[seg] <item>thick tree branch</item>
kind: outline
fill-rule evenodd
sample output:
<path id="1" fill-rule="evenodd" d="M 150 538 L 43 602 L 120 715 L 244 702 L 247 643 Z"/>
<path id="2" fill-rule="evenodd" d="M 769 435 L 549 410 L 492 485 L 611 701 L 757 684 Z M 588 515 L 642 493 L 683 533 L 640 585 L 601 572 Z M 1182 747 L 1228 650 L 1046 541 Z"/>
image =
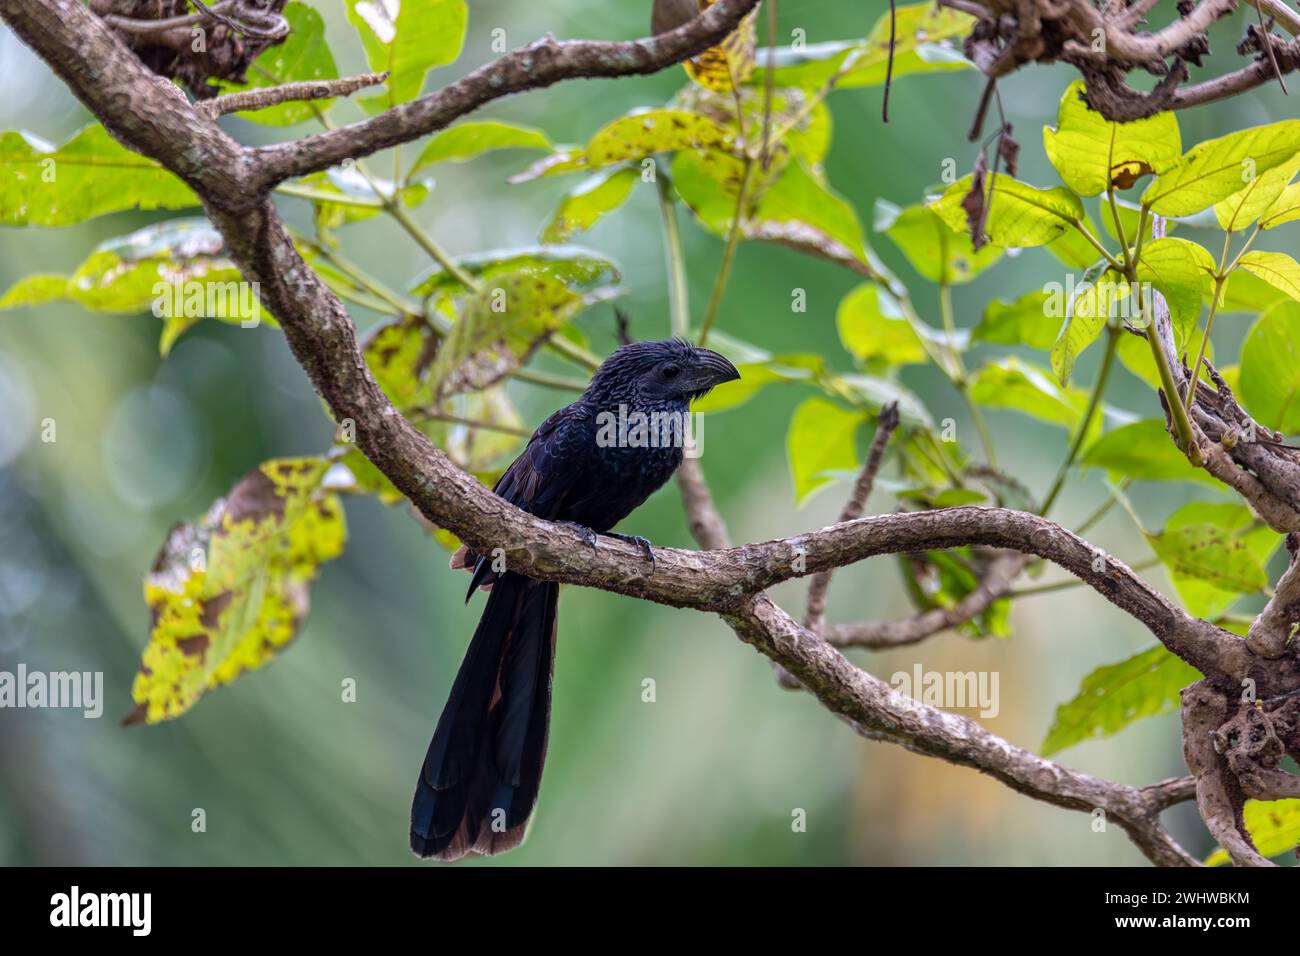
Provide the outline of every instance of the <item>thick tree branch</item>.
<path id="1" fill-rule="evenodd" d="M 1144 854 L 1160 866 L 1196 866 L 1196 862 L 1159 825 L 1158 814 L 1168 803 L 1167 784 L 1141 790 L 1095 778 L 1048 761 L 993 735 L 973 720 L 919 703 L 852 665 L 840 652 L 797 623 L 762 594 L 745 600 L 723 616 L 742 639 L 791 672 L 823 705 L 869 739 L 885 739 L 918 753 L 984 772 L 1017 791 L 1050 804 L 1089 813 L 1101 808 L 1109 821 L 1120 825 Z"/>
<path id="2" fill-rule="evenodd" d="M 1291 554 L 1291 563 L 1276 584 L 1274 592 L 1265 607 L 1250 625 L 1246 640 L 1247 645 L 1256 655 L 1269 659 L 1278 659 L 1284 654 L 1295 624 L 1300 618 L 1300 562 L 1296 561 L 1297 546 L 1300 542 L 1300 535 L 1291 534 L 1287 538 L 1288 548 Z"/>
<path id="3" fill-rule="evenodd" d="M 1256 849 L 1245 828 L 1242 813 L 1245 794 L 1215 746 L 1215 734 L 1230 718 L 1226 695 L 1198 681 L 1182 691 L 1182 717 L 1185 760 L 1196 781 L 1196 799 L 1200 814 L 1214 838 L 1238 866 L 1273 866 Z"/>
<path id="4" fill-rule="evenodd" d="M 258 190 L 265 191 L 285 179 L 323 170 L 350 158 L 359 158 L 421 137 L 442 128 L 495 99 L 523 91 L 543 88 L 565 79 L 615 77 L 653 73 L 702 52 L 724 39 L 759 0 L 720 0 L 700 16 L 679 27 L 655 37 L 626 42 L 558 41 L 550 35 L 488 64 L 440 90 L 366 120 L 293 142 L 253 150 Z"/>

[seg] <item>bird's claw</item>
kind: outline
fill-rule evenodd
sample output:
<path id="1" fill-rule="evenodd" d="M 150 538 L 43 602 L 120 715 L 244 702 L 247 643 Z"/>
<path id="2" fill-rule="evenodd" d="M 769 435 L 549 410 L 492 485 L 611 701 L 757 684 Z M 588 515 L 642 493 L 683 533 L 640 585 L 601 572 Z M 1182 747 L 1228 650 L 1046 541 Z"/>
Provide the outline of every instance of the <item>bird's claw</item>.
<path id="1" fill-rule="evenodd" d="M 610 532 L 609 536 L 634 545 L 639 547 L 649 562 L 651 567 L 651 574 L 655 571 L 657 566 L 652 544 L 649 540 L 644 537 L 636 535 L 628 535 Z"/>
<path id="2" fill-rule="evenodd" d="M 556 523 L 569 527 L 579 534 L 585 544 L 589 545 L 594 550 L 598 550 L 597 535 L 595 531 L 588 527 L 579 523 L 570 521 L 560 521 Z"/>
<path id="3" fill-rule="evenodd" d="M 641 536 L 624 534 L 613 532 L 606 532 L 606 536 L 637 546 L 648 560 L 653 574 L 657 566 L 652 544 L 649 540 Z M 598 550 L 598 534 L 590 528 L 577 522 L 565 521 L 560 521 L 556 523 L 569 527 L 578 533 L 584 542 L 594 550 Z"/>

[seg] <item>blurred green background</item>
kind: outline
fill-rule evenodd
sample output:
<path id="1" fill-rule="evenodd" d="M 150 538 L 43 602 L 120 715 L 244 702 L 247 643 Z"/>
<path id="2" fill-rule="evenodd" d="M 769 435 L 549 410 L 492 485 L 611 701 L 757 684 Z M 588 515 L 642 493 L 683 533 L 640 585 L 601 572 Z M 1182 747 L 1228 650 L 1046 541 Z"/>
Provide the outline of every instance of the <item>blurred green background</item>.
<path id="1" fill-rule="evenodd" d="M 464 579 L 403 509 L 348 498 L 349 548 L 317 581 L 312 612 L 296 644 L 267 668 L 209 694 L 183 719 L 154 727 L 119 728 L 149 626 L 140 582 L 169 526 L 196 517 L 260 460 L 328 448 L 332 427 L 278 332 L 202 322 L 160 361 L 157 318 L 96 316 L 69 305 L 0 314 L 0 670 L 103 670 L 107 703 L 100 721 L 69 711 L 0 711 L 0 861 L 11 864 L 412 864 L 405 828 L 415 774 L 482 602 L 463 606 Z M 545 783 L 531 838 L 496 864 L 1136 864 L 1143 860 L 1119 830 L 1094 833 L 1089 817 L 1033 802 L 976 773 L 861 739 L 803 694 L 778 690 L 768 665 L 715 618 L 569 587 L 563 592 L 551 742 Z M 877 676 L 910 669 L 999 671 L 1002 712 L 986 725 L 1018 745 L 1037 750 L 1057 705 L 1073 696 L 1084 673 L 1153 643 L 1145 631 L 1085 588 L 1020 601 L 1011 639 L 976 641 L 947 634 L 910 649 L 856 658 Z M 894 85 L 890 124 L 881 125 L 879 88 L 834 93 L 834 141 L 826 172 L 869 229 L 874 200 L 916 203 L 949 157 L 966 170 L 975 156 L 964 136 L 983 81 L 965 72 L 908 77 Z M 704 467 L 735 539 L 757 541 L 833 522 L 848 487 L 840 482 L 796 510 L 783 442 L 791 409 L 811 392 L 790 384 L 708 420 Z M 848 369 L 833 323 L 838 300 L 858 283 L 850 273 L 779 248 L 742 245 L 718 326 L 775 352 L 816 351 Z M 568 182 L 504 183 L 528 158 L 496 153 L 469 164 L 439 166 L 437 189 L 416 215 L 454 254 L 532 243 Z M 649 4 L 474 3 L 463 60 L 430 76 L 439 85 L 492 58 L 491 30 L 503 26 L 512 47 L 544 34 L 620 39 L 646 32 Z M 493 105 L 485 114 L 541 126 L 557 141 L 580 141 L 628 108 L 664 102 L 686 79 L 678 68 L 644 79 L 572 82 Z M 619 259 L 635 338 L 668 335 L 663 255 L 654 189 L 643 186 L 626 207 L 580 240 Z M 0 26 L 0 129 L 25 129 L 59 142 L 88 121 L 86 113 L 49 71 Z M 1175 716 L 1165 714 L 1060 755 L 1065 764 L 1136 785 L 1184 773 Z M 99 242 L 160 218 L 127 212 L 64 230 L 0 230 L 0 290 L 33 271 L 70 272 Z M 1021 178 L 1054 183 L 1040 140 L 1072 71 L 1032 67 L 1002 83 L 1002 101 L 1023 145 Z M 895 565 L 885 558 L 840 571 L 831 589 L 830 620 L 885 618 L 910 613 Z M 991 413 L 1004 464 L 1041 495 L 1065 450 L 1064 434 L 1011 412 Z M 1065 280 L 1064 267 L 1037 249 L 1007 259 L 955 294 L 960 324 L 973 325 L 987 301 Z M 405 235 L 384 217 L 346 227 L 346 250 L 366 269 L 399 288 L 429 264 Z M 781 5 L 780 42 L 801 28 L 810 42 L 864 36 L 887 4 L 811 0 Z M 1180 114 L 1184 143 L 1287 116 L 1290 104 L 1271 86 L 1241 100 Z M 690 546 L 675 488 L 669 485 L 622 527 L 663 545 Z M 721 244 L 683 216 L 692 300 L 698 320 L 720 259 Z M 915 366 L 903 376 L 937 418 L 955 417 L 964 443 L 975 444 L 959 400 L 937 373 Z M 342 74 L 364 70 L 361 51 L 339 3 L 318 3 Z M 1182 501 L 1215 493 L 1188 485 L 1137 486 L 1133 497 L 1153 528 Z M 1117 508 L 1091 537 L 1131 563 L 1147 556 L 1140 535 Z M 1234 66 L 1241 13 L 1216 26 L 1202 78 Z M 511 388 L 531 429 L 569 397 L 563 393 L 517 383 Z M 1107 401 L 1150 418 L 1155 396 L 1126 372 L 1116 373 Z M 1103 499 L 1098 476 L 1072 484 L 1057 517 L 1077 522 Z M 929 315 L 935 298 L 883 237 L 873 243 Z M 580 320 L 597 352 L 615 347 L 612 310 L 602 305 Z M 1212 848 L 1192 810 L 1183 806 L 1166 817 L 1193 853 Z M 1235 355 L 1244 326 L 1227 319 L 1215 329 L 1218 353 Z M 228 128 L 245 143 L 285 134 L 230 118 Z M 792 583 L 773 595 L 798 614 L 805 585 Z M 790 312 L 791 289 L 807 289 L 808 312 Z M 305 203 L 283 200 L 290 222 L 306 222 Z M 343 679 L 357 680 L 357 703 L 340 701 Z M 42 419 L 57 422 L 57 442 L 40 442 Z M 191 832 L 193 809 L 206 811 L 207 832 Z M 643 679 L 655 679 L 657 702 L 642 702 Z M 807 811 L 807 832 L 792 832 L 794 809 Z M 870 510 L 891 511 L 895 502 L 878 492 Z M 353 310 L 362 328 L 377 317 Z"/>

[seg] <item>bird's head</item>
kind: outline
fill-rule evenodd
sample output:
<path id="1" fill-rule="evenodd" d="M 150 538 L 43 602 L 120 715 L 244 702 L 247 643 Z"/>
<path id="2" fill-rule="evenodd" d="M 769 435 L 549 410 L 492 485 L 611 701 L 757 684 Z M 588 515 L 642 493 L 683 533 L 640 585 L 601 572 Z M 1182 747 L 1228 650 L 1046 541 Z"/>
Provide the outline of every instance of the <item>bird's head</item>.
<path id="1" fill-rule="evenodd" d="M 681 339 L 641 342 L 624 345 L 603 362 L 592 378 L 587 394 L 604 404 L 625 403 L 632 406 L 655 406 L 680 403 L 684 405 L 703 396 L 716 386 L 740 378 L 739 372 L 731 362 L 718 353 Z"/>

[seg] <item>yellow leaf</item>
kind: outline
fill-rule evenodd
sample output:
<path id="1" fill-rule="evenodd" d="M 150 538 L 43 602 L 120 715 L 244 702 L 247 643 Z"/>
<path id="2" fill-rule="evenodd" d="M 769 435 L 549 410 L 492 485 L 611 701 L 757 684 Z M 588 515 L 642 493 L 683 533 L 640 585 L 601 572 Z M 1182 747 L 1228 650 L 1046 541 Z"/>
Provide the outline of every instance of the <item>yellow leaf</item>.
<path id="1" fill-rule="evenodd" d="M 294 638 L 310 607 L 310 585 L 321 564 L 342 553 L 346 536 L 344 514 L 337 496 L 321 486 L 329 463 L 323 458 L 270 460 L 246 476 L 196 524 L 180 524 L 171 531 L 145 581 L 144 596 L 151 612 L 151 632 L 132 691 L 134 706 L 125 723 L 158 722 L 185 714 L 208 689 L 227 683 L 244 672 L 262 667 Z"/>

